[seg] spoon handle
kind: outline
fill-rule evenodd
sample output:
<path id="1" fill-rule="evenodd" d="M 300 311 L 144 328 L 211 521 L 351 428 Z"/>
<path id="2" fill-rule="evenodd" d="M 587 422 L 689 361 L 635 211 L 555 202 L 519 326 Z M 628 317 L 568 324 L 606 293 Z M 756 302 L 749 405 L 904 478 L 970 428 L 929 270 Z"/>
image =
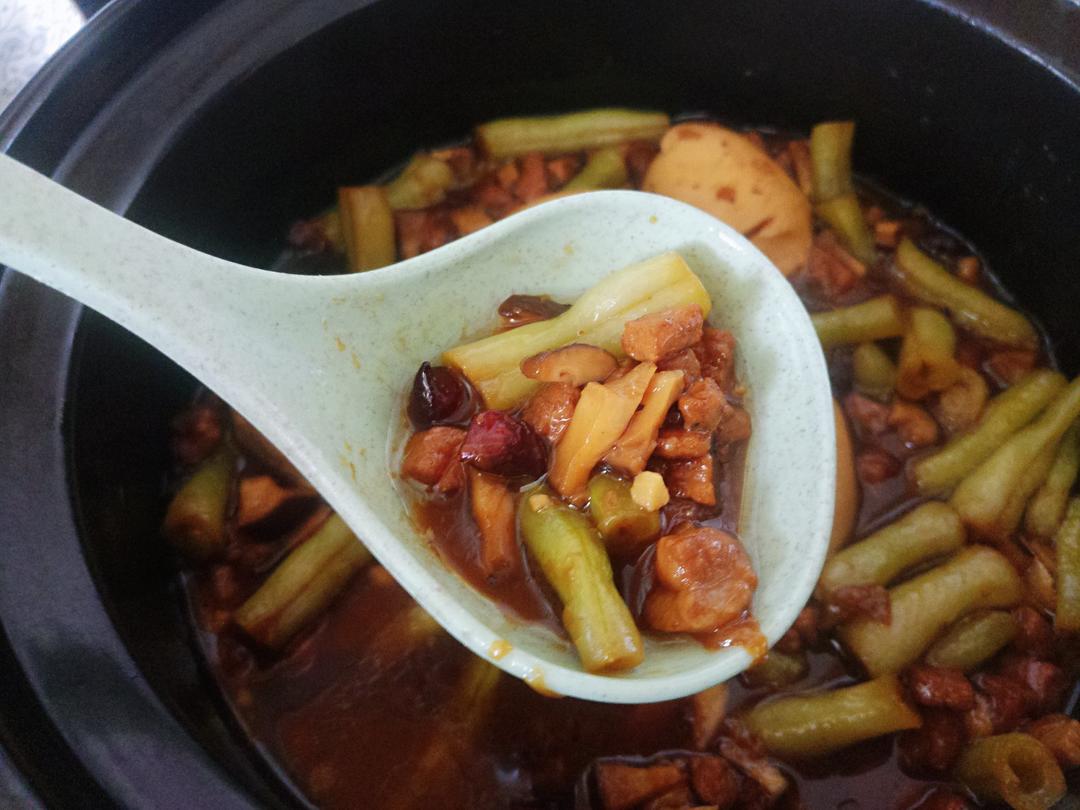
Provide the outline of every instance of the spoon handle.
<path id="1" fill-rule="evenodd" d="M 195 324 L 201 325 L 235 303 L 259 283 L 259 271 L 212 257 L 160 236 L 101 207 L 5 155 L 0 155 L 0 262 L 87 305 L 119 323 L 171 355 L 188 343 Z"/>

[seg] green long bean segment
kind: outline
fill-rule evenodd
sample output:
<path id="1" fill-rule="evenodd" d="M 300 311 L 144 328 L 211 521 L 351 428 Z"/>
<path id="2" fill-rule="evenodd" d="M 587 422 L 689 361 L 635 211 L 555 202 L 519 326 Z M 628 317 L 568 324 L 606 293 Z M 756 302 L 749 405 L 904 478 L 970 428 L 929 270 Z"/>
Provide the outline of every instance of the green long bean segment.
<path id="1" fill-rule="evenodd" d="M 202 462 L 177 492 L 168 506 L 163 525 L 163 531 L 166 537 L 179 552 L 194 560 L 207 560 L 221 555 L 228 543 L 226 516 L 236 461 L 236 452 L 226 445 Z"/>
<path id="2" fill-rule="evenodd" d="M 577 649 L 585 668 L 592 673 L 631 668 L 642 661 L 643 649 L 640 633 L 629 610 L 615 587 L 611 565 L 599 535 L 584 515 L 555 500 L 548 491 L 541 490 L 522 497 L 519 512 L 520 526 L 526 545 L 563 603 L 563 623 Z"/>
<path id="3" fill-rule="evenodd" d="M 553 116 L 529 117 L 499 119 L 476 127 L 475 133 L 477 142 L 487 154 L 496 159 L 508 158 L 535 151 L 550 155 L 616 145 L 631 140 L 658 141 L 670 125 L 670 117 L 665 113 L 614 108 L 603 108 Z"/>
<path id="4" fill-rule="evenodd" d="M 355 573 L 371 561 L 371 554 L 355 536 L 340 517 L 335 514 L 330 516 L 319 530 L 290 553 L 263 584 L 241 607 L 234 616 L 235 621 L 252 638 L 263 646 L 273 649 L 281 648 L 310 621 L 320 615 L 338 595 Z"/>

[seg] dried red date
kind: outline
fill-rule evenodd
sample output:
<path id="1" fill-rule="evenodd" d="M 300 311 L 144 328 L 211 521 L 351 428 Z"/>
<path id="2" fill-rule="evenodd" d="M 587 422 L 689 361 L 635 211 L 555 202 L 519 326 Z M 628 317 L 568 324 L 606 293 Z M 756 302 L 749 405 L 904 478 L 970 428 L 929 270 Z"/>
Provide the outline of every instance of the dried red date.
<path id="1" fill-rule="evenodd" d="M 470 387 L 461 375 L 452 369 L 444 366 L 432 366 L 427 362 L 423 362 L 415 376 L 407 410 L 409 418 L 416 429 L 423 430 L 435 425 L 459 423 L 467 419 L 471 412 L 474 400 Z"/>
<path id="2" fill-rule="evenodd" d="M 460 459 L 483 471 L 509 476 L 527 476 L 536 480 L 547 470 L 547 451 L 544 441 L 526 422 L 503 411 L 492 410 L 482 412 L 473 417 L 460 451 Z"/>

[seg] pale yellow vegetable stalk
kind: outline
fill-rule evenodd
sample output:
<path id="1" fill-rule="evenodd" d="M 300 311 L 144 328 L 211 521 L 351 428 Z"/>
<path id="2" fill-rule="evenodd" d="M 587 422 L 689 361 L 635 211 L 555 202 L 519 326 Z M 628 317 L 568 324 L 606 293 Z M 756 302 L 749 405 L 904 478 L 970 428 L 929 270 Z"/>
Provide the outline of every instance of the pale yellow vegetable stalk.
<path id="1" fill-rule="evenodd" d="M 648 314 L 696 303 L 707 317 L 711 304 L 708 294 L 695 274 L 678 253 L 666 253 L 611 274 L 582 295 L 569 310 L 554 318 L 520 327 L 451 349 L 443 354 L 444 362 L 462 372 L 482 394 L 487 408 L 510 409 L 525 399 L 538 384 L 521 373 L 520 362 L 528 357 L 575 342 L 598 346 L 620 357 L 624 355 L 621 346 L 621 335 L 626 322 Z"/>

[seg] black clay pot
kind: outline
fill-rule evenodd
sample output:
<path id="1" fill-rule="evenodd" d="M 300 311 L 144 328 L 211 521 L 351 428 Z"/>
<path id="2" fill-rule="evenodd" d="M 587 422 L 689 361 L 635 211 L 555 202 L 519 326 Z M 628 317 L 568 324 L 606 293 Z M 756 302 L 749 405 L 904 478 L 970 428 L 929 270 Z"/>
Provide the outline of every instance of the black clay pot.
<path id="1" fill-rule="evenodd" d="M 749 0 L 662 2 L 451 2 L 447 0 L 185 0 L 115 0 L 46 69 L 0 120 L 0 147 L 119 212 L 193 246 L 256 265 L 272 261 L 290 219 L 318 209 L 338 183 L 372 177 L 416 149 L 459 137 L 476 121 L 500 115 L 618 104 L 712 113 L 729 120 L 799 129 L 830 116 L 859 121 L 856 164 L 869 178 L 924 204 L 979 245 L 1001 280 L 1048 329 L 1066 372 L 1080 371 L 1080 90 L 1075 79 L 1080 9 L 1065 0 L 956 4 L 910 0 Z M 190 395 L 194 382 L 142 342 L 50 291 L 7 271 L 0 280 L 0 734 L 0 805 L 74 807 L 285 807 L 303 803 L 232 723 L 194 651 L 172 564 L 158 537 L 169 418 Z"/>

